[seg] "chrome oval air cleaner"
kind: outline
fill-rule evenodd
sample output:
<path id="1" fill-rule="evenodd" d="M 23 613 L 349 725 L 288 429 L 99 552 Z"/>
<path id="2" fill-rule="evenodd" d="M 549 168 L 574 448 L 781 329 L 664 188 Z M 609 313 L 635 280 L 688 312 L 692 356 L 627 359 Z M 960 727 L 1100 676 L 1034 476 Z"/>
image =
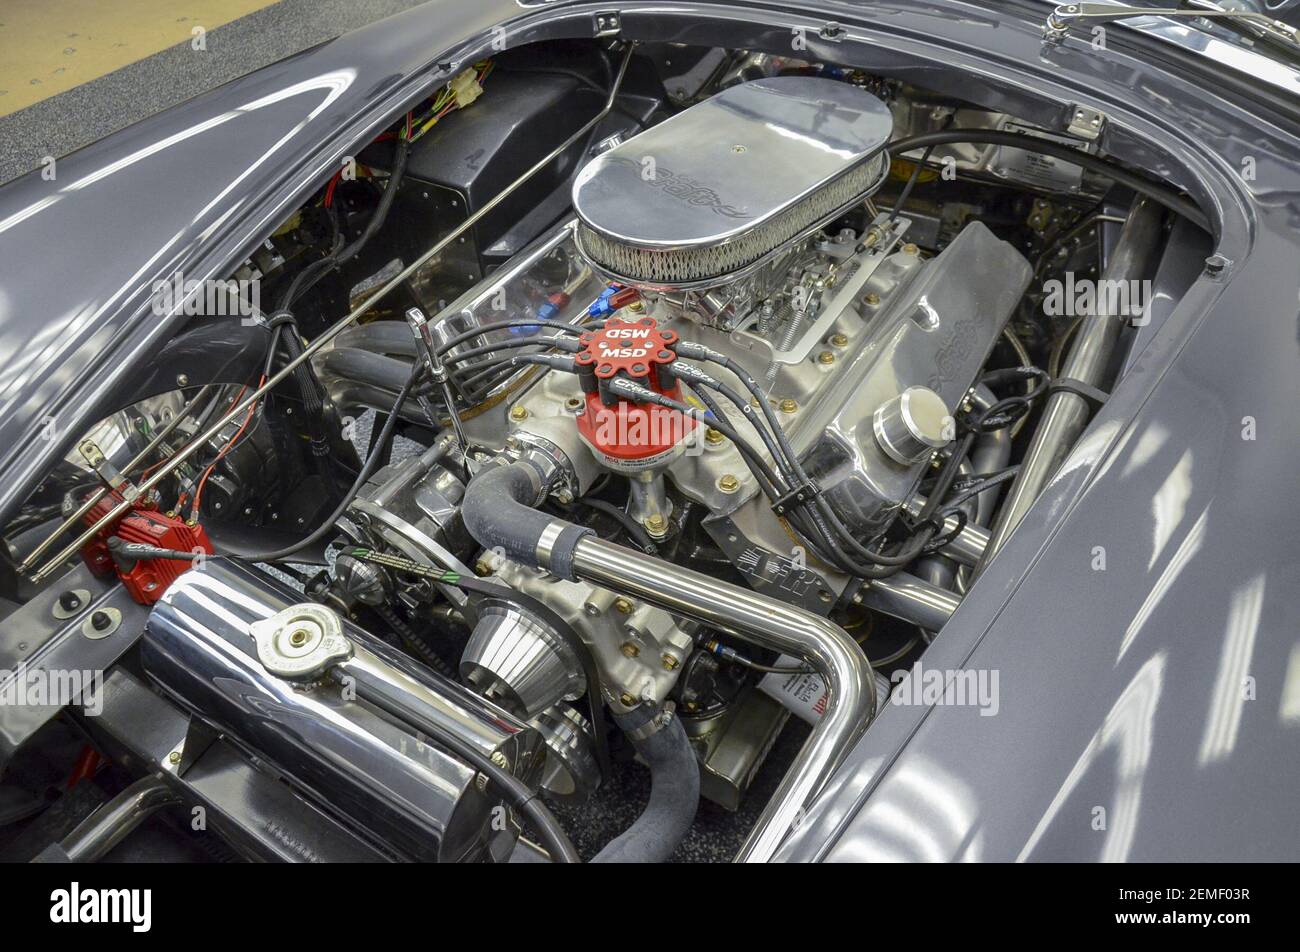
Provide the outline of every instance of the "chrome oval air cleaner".
<path id="1" fill-rule="evenodd" d="M 885 148 L 892 130 L 891 114 L 879 99 L 856 86 L 818 77 L 772 77 L 732 87 L 597 156 L 577 175 L 573 194 L 579 247 L 595 267 L 616 281 L 648 289 L 669 290 L 715 285 L 741 277 L 873 192 L 889 171 Z"/>

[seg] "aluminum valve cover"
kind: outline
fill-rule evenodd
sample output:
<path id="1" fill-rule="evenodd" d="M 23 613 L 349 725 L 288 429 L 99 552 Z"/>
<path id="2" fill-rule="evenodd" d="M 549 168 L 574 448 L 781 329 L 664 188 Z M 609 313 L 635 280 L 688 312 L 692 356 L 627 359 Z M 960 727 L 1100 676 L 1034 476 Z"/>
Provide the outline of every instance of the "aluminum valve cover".
<path id="1" fill-rule="evenodd" d="M 958 409 L 1032 278 L 1032 267 L 1018 251 L 977 221 L 966 226 L 942 253 L 913 272 L 879 312 L 871 316 L 831 382 L 817 393 L 791 436 L 796 452 L 842 518 L 867 536 L 884 530 L 901 503 L 912 493 L 929 463 L 928 454 L 901 462 L 883 446 L 875 424 L 878 409 L 887 408 L 911 388 L 923 388 L 951 414 Z"/>

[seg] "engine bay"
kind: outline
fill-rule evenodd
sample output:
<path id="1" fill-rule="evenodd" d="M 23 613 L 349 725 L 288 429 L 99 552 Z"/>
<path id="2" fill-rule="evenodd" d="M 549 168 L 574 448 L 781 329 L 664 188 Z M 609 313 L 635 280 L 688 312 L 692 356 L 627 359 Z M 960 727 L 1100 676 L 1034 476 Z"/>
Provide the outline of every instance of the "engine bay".
<path id="1" fill-rule="evenodd" d="M 27 691 L 51 670 L 86 672 L 86 683 L 44 703 L 0 706 L 0 854 L 100 859 L 152 818 L 137 855 L 164 860 L 512 861 L 768 860 L 958 607 L 1032 504 L 1152 330 L 1150 301 L 1180 297 L 1208 243 L 1200 212 L 1170 184 L 1097 154 L 1098 117 L 1080 109 L 1052 130 L 899 79 L 752 50 L 592 41 L 527 45 L 471 65 L 363 144 L 200 303 L 187 330 L 162 350 L 140 396 L 84 435 L 5 530 L 0 691 Z M 202 805 L 216 837 L 163 816 L 175 804 Z"/>

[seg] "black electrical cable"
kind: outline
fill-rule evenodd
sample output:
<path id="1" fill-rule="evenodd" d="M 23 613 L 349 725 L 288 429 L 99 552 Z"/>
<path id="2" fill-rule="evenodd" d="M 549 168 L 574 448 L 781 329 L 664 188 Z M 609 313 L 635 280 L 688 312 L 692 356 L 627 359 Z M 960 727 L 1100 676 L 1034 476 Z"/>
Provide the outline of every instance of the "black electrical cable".
<path id="1" fill-rule="evenodd" d="M 383 454 L 383 448 L 391 437 L 395 428 L 401 408 L 410 394 L 420 374 L 419 370 L 415 368 L 403 386 L 377 438 L 372 441 L 371 449 L 354 482 L 334 511 L 314 530 L 301 540 L 285 548 L 271 552 L 240 556 L 243 560 L 251 562 L 272 562 L 285 559 L 317 542 L 333 530 L 337 521 L 344 515 L 352 502 L 375 470 Z"/>
<path id="2" fill-rule="evenodd" d="M 775 505 L 788 492 L 788 488 L 772 470 L 754 447 L 729 425 L 719 405 L 705 387 L 696 387 L 695 392 L 712 414 L 712 418 L 705 417 L 696 408 L 655 393 L 652 401 L 678 411 L 710 426 L 732 441 L 744 459 L 748 468 L 766 497 Z M 835 565 L 849 574 L 854 574 L 836 545 L 829 535 L 829 531 L 814 513 L 809 515 L 813 523 L 811 529 L 805 522 L 798 507 L 787 510 L 786 519 L 803 539 L 814 556 L 826 563 Z"/>
<path id="3" fill-rule="evenodd" d="M 1003 471 L 976 479 L 972 481 L 964 480 L 954 487 L 956 494 L 943 502 L 940 512 L 947 513 L 956 510 L 969 499 L 980 495 L 987 490 L 1003 483 L 1015 477 L 1020 470 L 1020 465 L 1015 465 Z"/>
<path id="4" fill-rule="evenodd" d="M 890 227 L 898 217 L 915 186 L 935 146 L 930 144 L 925 150 L 919 161 L 915 163 L 912 173 L 895 203 L 886 224 L 886 230 Z"/>
<path id="5" fill-rule="evenodd" d="M 1191 221 L 1208 232 L 1213 232 L 1209 220 L 1192 201 L 1173 189 L 1154 182 L 1139 174 L 1128 171 L 1111 160 L 1099 158 L 1067 145 L 1031 136 L 997 130 L 957 128 L 921 134 L 898 140 L 888 145 L 888 151 L 895 155 L 943 144 L 967 143 L 1009 146 L 1029 152 L 1049 155 L 1086 170 L 1098 173 L 1147 197 Z"/>
<path id="6" fill-rule="evenodd" d="M 394 202 L 405 172 L 409 155 L 409 141 L 399 136 L 389 177 L 378 203 L 364 230 L 352 244 L 332 251 L 325 257 L 308 266 L 297 274 L 283 296 L 279 309 L 283 310 L 289 308 L 330 270 L 356 257 L 370 240 L 382 227 Z"/>
<path id="7" fill-rule="evenodd" d="M 560 331 L 578 335 L 597 328 L 600 324 L 577 325 L 559 321 L 540 319 L 512 319 L 466 330 L 450 338 L 439 347 L 438 354 L 443 355 L 460 344 L 500 329 L 516 327 L 549 327 Z"/>
<path id="8" fill-rule="evenodd" d="M 557 335 L 549 337 L 537 338 L 535 337 L 503 340 L 482 345 L 445 357 L 444 364 L 448 368 L 470 358 L 491 354 L 504 350 L 536 346 L 551 348 L 567 349 L 572 353 L 577 353 L 582 349 L 578 342 Z"/>
<path id="9" fill-rule="evenodd" d="M 653 554 L 657 553 L 657 547 L 645 528 L 641 525 L 625 511 L 617 506 L 599 499 L 589 498 L 581 498 L 581 504 L 609 516 L 617 521 L 634 540 L 640 548 L 648 554 Z"/>
<path id="10" fill-rule="evenodd" d="M 999 399 L 989 407 L 968 413 L 964 424 L 977 433 L 988 433 L 1010 426 L 1029 413 L 1033 402 L 1047 393 L 1051 380 L 1047 373 L 1039 368 L 1030 366 L 1000 368 L 981 377 L 978 383 L 991 389 L 1026 380 L 1030 384 L 1027 392 Z"/>
<path id="11" fill-rule="evenodd" d="M 885 555 L 868 549 L 857 540 L 828 503 L 819 495 L 814 495 L 812 499 L 790 509 L 801 509 L 811 523 L 814 531 L 809 532 L 797 517 L 786 516 L 810 544 L 816 538 L 830 556 L 829 560 L 848 573 L 865 578 L 878 578 L 893 574 L 918 556 L 933 532 L 923 532 L 905 543 L 895 554 Z M 758 383 L 748 371 L 731 357 L 705 348 L 687 348 L 688 353 L 721 365 L 732 372 L 750 392 L 766 420 L 779 448 L 773 455 L 793 486 L 809 486 L 811 482 L 793 450 L 775 413 Z M 836 539 L 847 543 L 857 558 L 845 552 Z M 748 403 L 742 405 L 748 414 Z"/>
<path id="12" fill-rule="evenodd" d="M 665 397 L 660 401 L 661 405 L 676 410 L 717 431 L 734 444 L 761 488 L 771 501 L 779 498 L 783 487 L 778 478 L 755 448 L 739 434 L 726 420 L 717 404 L 706 393 L 699 393 L 700 398 L 708 408 L 710 416 L 703 413 L 696 407 Z"/>
<path id="13" fill-rule="evenodd" d="M 787 511 L 785 518 L 804 540 L 813 554 L 823 562 L 844 567 L 833 555 L 835 546 L 826 527 L 816 520 L 811 528 L 805 523 L 798 507 Z M 789 483 L 782 483 L 754 448 L 737 436 L 731 437 L 741 451 L 747 465 L 768 498 L 774 505 L 789 492 Z M 785 462 L 780 450 L 771 443 L 772 438 L 752 417 L 750 404 L 727 388 L 724 395 L 741 409 L 765 443 L 773 457 L 779 464 Z M 704 386 L 695 386 L 695 393 L 706 405 L 715 418 L 726 420 L 720 407 Z M 719 432 L 728 433 L 715 425 Z"/>
<path id="14" fill-rule="evenodd" d="M 335 451 L 330 439 L 330 402 L 309 361 L 302 361 L 294 370 L 293 376 L 302 400 L 311 457 L 315 469 L 320 476 L 330 500 L 339 498 L 341 490 L 336 474 L 334 455 Z M 277 335 L 282 339 L 288 361 L 294 361 L 302 355 L 304 348 L 291 312 L 282 311 L 271 319 L 280 318 L 273 331 L 273 343 Z"/>

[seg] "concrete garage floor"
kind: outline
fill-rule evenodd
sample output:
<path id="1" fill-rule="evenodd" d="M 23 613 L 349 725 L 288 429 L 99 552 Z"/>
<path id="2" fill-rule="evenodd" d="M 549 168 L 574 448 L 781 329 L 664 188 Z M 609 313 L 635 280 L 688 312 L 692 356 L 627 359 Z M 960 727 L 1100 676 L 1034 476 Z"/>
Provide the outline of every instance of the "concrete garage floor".
<path id="1" fill-rule="evenodd" d="M 5 0 L 0 5 L 0 184 L 39 167 L 44 156 L 60 157 L 157 112 L 304 49 L 424 2 L 418 0 L 115 0 Z M 203 50 L 194 50 L 195 30 L 201 28 Z"/>

